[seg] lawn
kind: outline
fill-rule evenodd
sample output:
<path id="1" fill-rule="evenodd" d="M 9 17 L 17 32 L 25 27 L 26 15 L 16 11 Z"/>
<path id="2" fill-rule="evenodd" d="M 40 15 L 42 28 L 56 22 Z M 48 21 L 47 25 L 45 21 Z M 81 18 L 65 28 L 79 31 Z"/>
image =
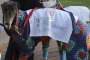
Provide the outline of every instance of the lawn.
<path id="1" fill-rule="evenodd" d="M 69 6 L 87 6 L 90 10 L 90 0 L 60 0 L 61 3 L 64 7 Z"/>

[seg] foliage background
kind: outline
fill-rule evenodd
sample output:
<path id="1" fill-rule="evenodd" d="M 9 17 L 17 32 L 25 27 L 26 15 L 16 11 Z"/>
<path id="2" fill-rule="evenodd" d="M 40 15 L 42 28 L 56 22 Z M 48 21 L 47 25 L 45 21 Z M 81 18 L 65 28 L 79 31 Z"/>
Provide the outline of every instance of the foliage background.
<path id="1" fill-rule="evenodd" d="M 90 0 L 60 0 L 60 1 L 63 6 L 63 7 L 70 6 L 87 6 L 90 10 Z"/>

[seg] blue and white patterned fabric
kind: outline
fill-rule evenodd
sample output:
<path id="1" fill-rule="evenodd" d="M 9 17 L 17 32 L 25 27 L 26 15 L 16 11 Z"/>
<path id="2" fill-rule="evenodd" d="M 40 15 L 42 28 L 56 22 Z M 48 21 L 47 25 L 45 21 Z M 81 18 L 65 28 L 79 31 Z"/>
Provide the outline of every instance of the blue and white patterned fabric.
<path id="1" fill-rule="evenodd" d="M 30 38 L 29 33 L 30 35 L 30 30 L 29 21 L 24 28 L 24 30 L 23 33 L 22 30 L 23 30 L 22 28 L 24 23 L 27 16 L 27 13 L 24 11 L 20 11 L 19 14 L 18 19 L 17 17 L 16 24 L 14 25 L 12 25 L 12 29 L 15 29 L 10 31 L 12 31 L 11 34 L 12 32 L 12 37 L 13 39 L 17 44 L 19 46 L 20 54 L 21 57 L 26 57 L 30 56 L 33 52 L 35 47 L 35 42 L 39 42 L 38 41 L 34 41 L 34 40 Z M 21 35 L 21 31 L 22 33 Z"/>
<path id="2" fill-rule="evenodd" d="M 88 60 L 88 51 L 86 43 L 87 33 L 87 28 L 86 24 L 85 24 L 82 22 L 78 20 L 77 24 L 76 22 L 77 33 L 76 34 L 72 33 L 69 43 L 68 42 L 66 50 L 67 60 Z"/>

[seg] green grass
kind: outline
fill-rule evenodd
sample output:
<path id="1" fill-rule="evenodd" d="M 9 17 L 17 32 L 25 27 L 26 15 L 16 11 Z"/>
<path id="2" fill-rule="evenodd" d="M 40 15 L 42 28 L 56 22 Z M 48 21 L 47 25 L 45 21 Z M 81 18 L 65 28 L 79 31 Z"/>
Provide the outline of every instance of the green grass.
<path id="1" fill-rule="evenodd" d="M 69 6 L 87 6 L 90 10 L 90 0 L 60 0 L 61 3 L 64 7 Z"/>

